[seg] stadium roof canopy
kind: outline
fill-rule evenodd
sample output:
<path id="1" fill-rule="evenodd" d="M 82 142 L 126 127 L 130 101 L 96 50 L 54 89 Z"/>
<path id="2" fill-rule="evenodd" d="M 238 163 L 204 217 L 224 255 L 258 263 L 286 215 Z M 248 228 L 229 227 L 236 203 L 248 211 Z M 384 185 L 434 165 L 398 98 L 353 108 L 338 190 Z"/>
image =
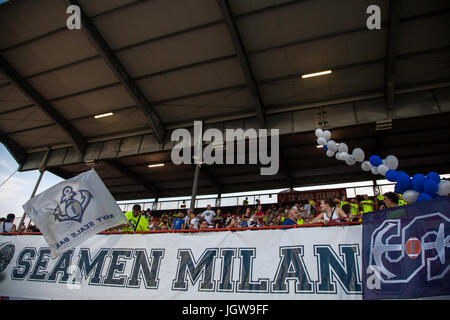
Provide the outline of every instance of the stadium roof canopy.
<path id="1" fill-rule="evenodd" d="M 69 0 L 11 0 L 0 6 L 0 139 L 20 165 L 21 171 L 38 169 L 47 149 L 52 149 L 47 164 L 48 170 L 66 179 L 87 170 L 93 165 L 117 200 L 187 195 L 191 193 L 194 165 L 175 165 L 170 161 L 171 133 L 176 128 L 192 128 L 194 120 L 203 120 L 205 128 L 279 128 L 281 167 L 276 176 L 259 175 L 259 165 L 214 165 L 201 167 L 198 194 L 223 193 L 372 179 L 373 175 L 363 172 L 358 165 L 350 166 L 325 156 L 323 150 L 316 148 L 315 128 L 323 126 L 332 130 L 332 138 L 366 150 L 366 156 L 376 153 L 383 157 L 394 153 L 400 160 L 400 168 L 410 173 L 432 170 L 450 172 L 450 1 L 324 0 L 271 1 L 211 0 Z M 66 9 L 72 3 L 82 8 L 82 30 L 68 30 Z M 381 7 L 381 30 L 369 30 L 366 25 L 368 5 Z M 329 75 L 305 79 L 300 75 L 332 69 Z M 109 112 L 115 115 L 98 119 L 93 116 Z M 151 163 L 165 163 L 164 167 L 148 168 Z"/>

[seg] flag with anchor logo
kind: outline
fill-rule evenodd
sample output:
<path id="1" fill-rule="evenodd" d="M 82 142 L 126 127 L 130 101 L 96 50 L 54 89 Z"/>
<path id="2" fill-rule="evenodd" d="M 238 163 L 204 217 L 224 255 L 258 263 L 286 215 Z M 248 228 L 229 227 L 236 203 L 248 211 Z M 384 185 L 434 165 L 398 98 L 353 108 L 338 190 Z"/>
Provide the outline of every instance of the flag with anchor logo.
<path id="1" fill-rule="evenodd" d="M 431 297 L 450 297 L 450 198 L 427 201 L 370 213 L 363 217 L 363 299 L 409 299 Z"/>
<path id="2" fill-rule="evenodd" d="M 128 223 L 127 219 L 106 187 L 94 169 L 59 183 L 31 199 L 23 205 L 24 210 L 40 229 L 51 250 L 51 258 L 54 259 L 66 251 L 80 244 L 97 233 L 119 225 Z"/>

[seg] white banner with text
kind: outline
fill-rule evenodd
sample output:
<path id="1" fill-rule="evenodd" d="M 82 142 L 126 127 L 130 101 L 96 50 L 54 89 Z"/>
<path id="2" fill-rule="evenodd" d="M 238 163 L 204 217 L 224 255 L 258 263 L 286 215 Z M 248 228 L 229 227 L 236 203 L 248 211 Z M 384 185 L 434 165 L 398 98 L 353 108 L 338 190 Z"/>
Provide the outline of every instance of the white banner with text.
<path id="1" fill-rule="evenodd" d="M 96 235 L 82 244 L 66 252 L 55 260 L 50 259 L 50 250 L 42 236 L 36 235 L 0 236 L 0 296 L 46 299 L 181 299 L 186 300 L 317 299 L 362 299 L 361 266 L 361 249 L 362 226 L 299 228 L 280 230 L 254 230 L 231 232 L 172 233 L 152 234 Z"/>

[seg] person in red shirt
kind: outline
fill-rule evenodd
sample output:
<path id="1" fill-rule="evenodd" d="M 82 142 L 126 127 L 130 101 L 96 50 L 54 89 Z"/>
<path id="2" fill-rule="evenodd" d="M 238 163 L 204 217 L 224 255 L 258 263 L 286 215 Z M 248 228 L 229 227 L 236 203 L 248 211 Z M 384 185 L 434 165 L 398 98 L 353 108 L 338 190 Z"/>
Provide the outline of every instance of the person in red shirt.
<path id="1" fill-rule="evenodd" d="M 260 205 L 258 205 L 256 214 L 257 220 L 258 225 L 262 226 L 263 224 L 263 220 L 265 213 L 262 209 L 262 206 Z"/>

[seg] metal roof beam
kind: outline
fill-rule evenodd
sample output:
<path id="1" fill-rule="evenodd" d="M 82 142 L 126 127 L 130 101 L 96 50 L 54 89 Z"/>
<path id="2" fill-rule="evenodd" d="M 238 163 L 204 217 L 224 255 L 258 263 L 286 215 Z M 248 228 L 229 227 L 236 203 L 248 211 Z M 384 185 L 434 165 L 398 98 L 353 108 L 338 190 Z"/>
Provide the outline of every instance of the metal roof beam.
<path id="1" fill-rule="evenodd" d="M 47 100 L 30 84 L 5 60 L 0 56 L 0 69 L 11 82 L 29 99 L 37 106 L 65 132 L 75 148 L 83 155 L 86 151 L 87 143 L 85 139 L 78 130 L 69 123 L 55 108 L 51 103 Z"/>
<path id="2" fill-rule="evenodd" d="M 386 107 L 387 117 L 390 118 L 391 113 L 394 108 L 395 90 L 395 67 L 397 48 L 397 42 L 399 33 L 400 13 L 401 9 L 401 5 L 400 0 L 390 0 L 389 3 L 389 22 L 387 36 L 386 54 L 385 61 L 385 83 Z"/>
<path id="3" fill-rule="evenodd" d="M 255 107 L 258 121 L 262 128 L 267 128 L 267 124 L 264 112 L 264 106 L 262 98 L 257 85 L 257 82 L 251 69 L 249 61 L 245 51 L 243 43 L 236 26 L 227 0 L 216 0 L 219 6 L 223 16 L 229 34 L 231 38 L 243 72 L 245 76 L 247 83 L 251 93 L 254 98 L 256 103 Z M 289 180 L 289 184 L 293 186 L 293 177 L 282 154 L 280 152 L 280 161 L 282 169 L 286 172 Z"/>
<path id="4" fill-rule="evenodd" d="M 245 52 L 243 44 L 232 16 L 230 8 L 227 0 L 217 0 L 217 2 L 223 15 L 226 26 L 239 60 L 242 70 L 244 74 L 251 93 L 255 99 L 256 103 L 255 107 L 256 109 L 258 121 L 261 127 L 267 127 L 263 108 L 263 104 L 261 96 L 257 86 L 255 78 L 251 70 L 249 61 Z"/>
<path id="5" fill-rule="evenodd" d="M 106 42 L 91 20 L 84 11 L 77 0 L 66 0 L 72 5 L 77 5 L 80 9 L 81 15 L 82 29 L 85 34 L 111 69 L 128 92 L 137 105 L 139 105 L 150 123 L 150 127 L 154 130 L 155 135 L 159 143 L 164 143 L 165 128 L 163 123 L 158 115 L 154 110 L 145 96 L 138 87 L 123 65 L 115 55 L 113 51 Z"/>
<path id="6" fill-rule="evenodd" d="M 2 143 L 10 153 L 19 165 L 20 166 L 22 166 L 25 162 L 27 158 L 26 151 L 18 144 L 14 141 L 8 136 L 2 132 L 0 130 L 0 143 Z"/>
<path id="7" fill-rule="evenodd" d="M 103 160 L 103 162 L 120 172 L 121 174 L 126 176 L 145 188 L 147 190 L 155 195 L 155 197 L 159 197 L 159 196 L 161 192 L 159 189 L 146 179 L 144 178 L 140 175 L 130 170 L 125 166 L 120 163 L 119 161 L 115 160 Z"/>

